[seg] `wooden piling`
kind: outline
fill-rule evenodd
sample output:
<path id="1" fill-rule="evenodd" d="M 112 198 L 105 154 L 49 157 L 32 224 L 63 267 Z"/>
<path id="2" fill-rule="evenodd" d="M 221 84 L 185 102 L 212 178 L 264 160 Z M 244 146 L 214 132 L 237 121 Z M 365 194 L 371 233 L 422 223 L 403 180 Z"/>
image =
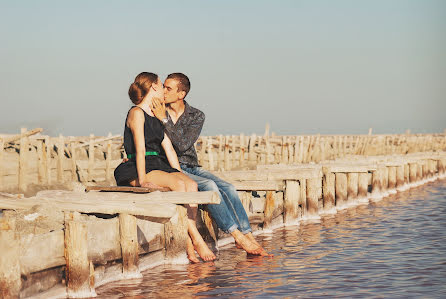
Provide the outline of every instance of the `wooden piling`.
<path id="1" fill-rule="evenodd" d="M 324 170 L 323 183 L 323 206 L 325 210 L 330 210 L 334 208 L 335 206 L 335 174 L 326 169 Z"/>
<path id="2" fill-rule="evenodd" d="M 372 193 L 376 195 L 382 191 L 382 185 L 381 187 L 382 182 L 381 177 L 381 172 L 380 168 L 378 168 L 372 172 Z"/>
<path id="3" fill-rule="evenodd" d="M 112 181 L 111 166 L 111 157 L 112 155 L 111 144 L 112 146 L 110 138 L 107 142 L 106 147 L 106 168 L 105 172 L 106 174 L 106 178 L 105 176 L 106 181 L 110 183 Z M 112 135 L 111 132 L 110 131 L 108 135 L 109 139 Z"/>
<path id="4" fill-rule="evenodd" d="M 213 142 L 212 138 L 209 138 L 208 143 L 208 147 L 207 152 L 208 150 L 209 169 L 210 170 L 212 171 L 215 170 L 215 164 L 213 152 Z"/>
<path id="5" fill-rule="evenodd" d="M 350 172 L 348 173 L 347 174 L 347 199 L 350 203 L 351 202 L 355 201 L 358 197 L 359 176 L 359 174 L 358 173 Z"/>
<path id="6" fill-rule="evenodd" d="M 404 178 L 404 165 L 401 165 L 396 167 L 396 188 L 401 188 L 404 184 L 405 183 Z"/>
<path id="7" fill-rule="evenodd" d="M 1 137 L 0 139 L 0 189 L 1 191 L 4 186 L 3 179 L 3 175 L 4 164 L 3 160 L 4 150 L 4 141 Z"/>
<path id="8" fill-rule="evenodd" d="M 320 189 L 319 191 L 320 185 L 320 178 L 309 178 L 311 179 L 307 179 L 307 197 L 306 195 L 307 201 L 307 211 L 310 217 L 311 216 L 317 216 L 318 214 L 318 200 Z"/>
<path id="9" fill-rule="evenodd" d="M 45 174 L 44 172 L 44 168 L 43 164 L 44 160 L 43 155 L 43 141 L 42 139 L 38 139 L 37 142 L 37 160 L 38 174 L 38 178 L 37 180 L 38 184 L 43 184 L 43 179 Z"/>
<path id="10" fill-rule="evenodd" d="M 413 183 L 417 181 L 418 174 L 418 163 L 414 162 L 410 163 L 409 164 L 409 179 L 410 183 Z"/>
<path id="11" fill-rule="evenodd" d="M 63 175 L 63 164 L 65 152 L 65 148 L 64 137 L 60 134 L 59 136 L 57 148 L 57 179 L 58 183 L 63 183 L 64 180 Z"/>
<path id="12" fill-rule="evenodd" d="M 44 163 L 46 171 L 46 181 L 47 185 L 50 185 L 52 181 L 51 176 L 51 153 L 52 147 L 50 139 L 48 136 L 47 137 L 46 135 L 44 145 L 45 143 L 44 149 L 45 159 L 45 163 Z"/>
<path id="13" fill-rule="evenodd" d="M 288 223 L 293 222 L 297 220 L 299 216 L 298 214 L 299 210 L 298 210 L 300 195 L 300 186 L 298 181 L 288 180 L 286 182 L 286 186 L 284 200 L 284 214 L 283 212 L 284 223 Z"/>
<path id="14" fill-rule="evenodd" d="M 339 209 L 340 208 L 344 207 L 347 201 L 347 174 L 345 173 L 336 173 L 335 176 L 335 191 L 336 205 Z"/>
<path id="15" fill-rule="evenodd" d="M 397 179 L 396 172 L 397 171 L 396 167 L 392 166 L 391 167 L 387 167 L 388 171 L 388 189 L 391 190 L 395 189 L 396 187 L 396 183 Z"/>
<path id="16" fill-rule="evenodd" d="M 122 256 L 122 271 L 125 276 L 136 277 L 142 277 L 138 268 L 138 245 L 137 228 L 136 217 L 122 212 L 119 216 L 120 240 Z"/>
<path id="17" fill-rule="evenodd" d="M 257 158 L 256 160 L 255 146 L 257 138 L 256 134 L 252 134 L 250 137 L 249 141 L 248 156 L 248 160 L 250 165 L 255 165 Z"/>
<path id="18" fill-rule="evenodd" d="M 77 149 L 75 145 L 75 141 L 74 140 L 70 140 L 70 144 L 71 160 L 71 169 L 72 181 L 77 181 L 77 167 L 76 163 L 77 159 Z"/>
<path id="19" fill-rule="evenodd" d="M 267 229 L 271 227 L 271 223 L 273 218 L 273 214 L 275 206 L 274 194 L 273 191 L 268 191 L 267 190 L 266 195 L 264 210 L 264 218 L 263 229 Z"/>
<path id="20" fill-rule="evenodd" d="M 65 221 L 65 255 L 67 271 L 67 293 L 69 298 L 82 298 L 96 296 L 94 288 L 94 280 L 91 284 L 90 275 L 90 264 L 88 257 L 87 227 L 85 222 L 72 220 L 74 221 Z"/>
<path id="21" fill-rule="evenodd" d="M 27 131 L 27 129 L 25 128 L 21 128 L 20 146 L 19 159 L 18 180 L 18 184 L 19 190 L 24 191 L 26 191 L 27 187 L 26 174 L 27 176 L 28 158 L 29 144 L 28 139 L 25 135 Z"/>
<path id="22" fill-rule="evenodd" d="M 203 166 L 207 166 L 205 164 L 206 151 L 207 147 L 207 137 L 201 137 L 201 142 L 200 159 L 201 160 L 200 162 Z"/>
<path id="23" fill-rule="evenodd" d="M 367 198 L 368 188 L 368 173 L 359 173 L 358 180 L 358 197 L 362 199 Z"/>
<path id="24" fill-rule="evenodd" d="M 10 299 L 15 298 L 19 298 L 20 294 L 21 286 L 20 253 L 19 246 L 19 240 L 16 235 L 15 230 L 15 219 L 4 216 L 0 218 L 0 292 L 0 298 Z"/>
<path id="25" fill-rule="evenodd" d="M 229 170 L 231 169 L 229 151 L 229 136 L 225 136 L 224 147 L 224 170 Z"/>
<path id="26" fill-rule="evenodd" d="M 164 238 L 165 256 L 167 260 L 172 260 L 178 258 L 183 255 L 186 251 L 186 246 L 188 238 L 188 233 L 187 229 L 188 225 L 187 213 L 186 208 L 178 205 L 176 206 L 177 211 L 175 215 L 164 225 Z"/>
<path id="27" fill-rule="evenodd" d="M 245 137 L 243 133 L 241 133 L 240 136 L 240 148 L 239 165 L 240 167 L 244 167 L 245 165 Z"/>
<path id="28" fill-rule="evenodd" d="M 90 183 L 93 179 L 93 175 L 95 160 L 95 152 L 94 135 L 92 134 L 90 134 L 89 142 L 88 157 L 88 177 L 87 179 Z"/>

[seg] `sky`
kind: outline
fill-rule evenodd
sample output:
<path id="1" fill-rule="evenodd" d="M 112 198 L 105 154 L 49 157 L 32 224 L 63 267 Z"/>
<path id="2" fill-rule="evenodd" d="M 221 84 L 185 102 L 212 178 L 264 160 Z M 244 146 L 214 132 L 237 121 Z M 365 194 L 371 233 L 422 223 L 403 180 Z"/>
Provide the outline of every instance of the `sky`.
<path id="1" fill-rule="evenodd" d="M 417 0 L 365 0 L 221 1 L 0 1 L 0 133 L 18 133 L 21 127 L 43 127 L 45 134 L 72 136 L 122 134 L 126 114 L 131 105 L 127 93 L 130 84 L 138 73 L 145 71 L 157 73 L 163 79 L 171 72 L 183 72 L 191 79 L 191 90 L 186 99 L 193 106 L 206 113 L 203 135 L 263 134 L 267 122 L 276 134 L 298 135 L 303 134 L 366 134 L 371 127 L 374 133 L 402 133 L 409 129 L 414 133 L 443 132 L 446 126 L 446 1 Z"/>

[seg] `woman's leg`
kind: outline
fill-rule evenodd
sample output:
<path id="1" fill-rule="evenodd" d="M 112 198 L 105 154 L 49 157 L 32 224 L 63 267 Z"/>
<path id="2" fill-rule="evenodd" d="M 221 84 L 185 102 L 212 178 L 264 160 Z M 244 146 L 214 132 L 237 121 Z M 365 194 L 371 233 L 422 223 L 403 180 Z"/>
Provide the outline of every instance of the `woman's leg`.
<path id="1" fill-rule="evenodd" d="M 213 253 L 207 246 L 197 229 L 195 220 L 196 218 L 198 205 L 186 205 L 188 217 L 188 231 L 193 247 L 189 241 L 187 245 L 187 252 L 189 260 L 194 263 L 198 262 L 195 256 L 194 247 L 202 259 L 206 261 L 214 260 L 216 257 Z M 187 192 L 194 192 L 198 191 L 196 183 L 184 174 L 178 172 L 170 173 L 158 170 L 153 170 L 146 174 L 146 180 L 162 187 L 169 187 L 172 191 Z"/>

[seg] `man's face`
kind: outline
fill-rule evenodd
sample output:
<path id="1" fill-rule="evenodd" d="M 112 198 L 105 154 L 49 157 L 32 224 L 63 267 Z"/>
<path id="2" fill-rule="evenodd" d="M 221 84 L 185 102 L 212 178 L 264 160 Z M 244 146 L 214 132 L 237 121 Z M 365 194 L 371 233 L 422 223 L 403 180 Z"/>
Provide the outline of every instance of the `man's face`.
<path id="1" fill-rule="evenodd" d="M 178 81 L 174 79 L 166 79 L 164 83 L 164 99 L 166 104 L 172 103 L 177 101 L 181 99 L 182 92 L 178 92 Z"/>

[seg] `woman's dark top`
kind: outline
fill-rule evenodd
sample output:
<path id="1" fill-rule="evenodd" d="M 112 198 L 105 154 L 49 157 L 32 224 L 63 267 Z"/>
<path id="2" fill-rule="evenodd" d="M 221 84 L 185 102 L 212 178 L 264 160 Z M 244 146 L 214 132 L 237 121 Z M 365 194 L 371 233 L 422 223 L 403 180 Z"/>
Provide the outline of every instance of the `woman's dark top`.
<path id="1" fill-rule="evenodd" d="M 142 109 L 134 105 L 129 111 L 136 107 L 144 112 L 145 120 L 144 125 L 145 147 L 146 152 L 151 152 L 152 155 L 145 155 L 146 169 L 146 173 L 147 173 L 153 170 L 161 170 L 170 173 L 175 172 L 179 172 L 178 170 L 171 167 L 169 163 L 164 150 L 161 145 L 164 138 L 164 127 L 158 119 L 149 115 Z M 133 134 L 131 130 L 127 125 L 128 114 L 125 122 L 124 137 L 124 148 L 127 154 L 132 157 L 126 162 L 121 163 L 114 171 L 114 175 L 118 186 L 122 186 L 129 185 L 129 182 L 138 178 L 136 163 L 136 153 Z M 157 155 L 153 155 L 153 151 L 159 154 Z"/>

